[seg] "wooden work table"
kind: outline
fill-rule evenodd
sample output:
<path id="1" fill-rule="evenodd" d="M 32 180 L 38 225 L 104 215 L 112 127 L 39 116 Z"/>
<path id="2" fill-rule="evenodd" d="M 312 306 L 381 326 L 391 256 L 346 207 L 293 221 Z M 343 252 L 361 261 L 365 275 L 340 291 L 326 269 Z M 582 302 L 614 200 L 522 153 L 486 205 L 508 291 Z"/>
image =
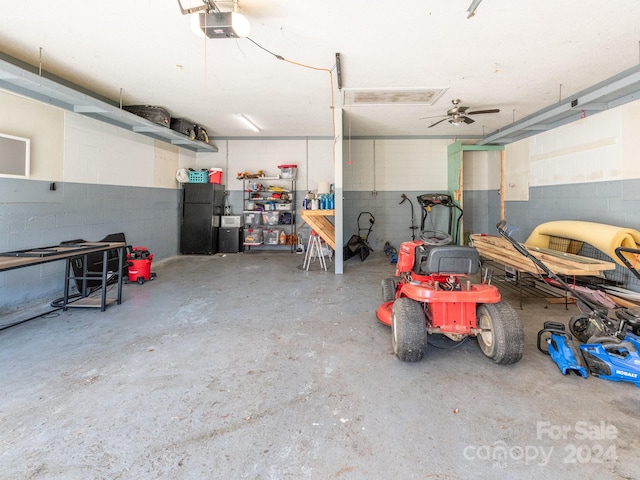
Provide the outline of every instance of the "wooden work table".
<path id="1" fill-rule="evenodd" d="M 88 307 L 99 308 L 103 312 L 107 305 L 115 301 L 119 304 L 121 303 L 122 283 L 122 272 L 126 246 L 124 242 L 84 242 L 75 244 L 70 244 L 0 253 L 0 272 L 42 264 L 57 261 L 65 260 L 65 280 L 62 305 L 63 310 L 72 307 Z M 86 288 L 82 288 L 81 299 L 69 302 L 69 291 L 70 283 L 73 278 L 86 286 L 87 280 L 101 280 L 101 299 L 90 298 Z M 108 267 L 108 253 L 111 249 L 118 251 L 117 294 L 116 299 L 107 299 Z M 86 272 L 87 256 L 93 253 L 103 253 L 103 270 L 100 276 Z M 85 271 L 81 277 L 74 277 L 71 272 L 71 261 L 77 258 L 82 258 Z"/>
<path id="2" fill-rule="evenodd" d="M 335 241 L 335 225 L 326 217 L 335 215 L 335 210 L 301 210 L 301 218 L 328 244 L 334 251 L 336 246 Z"/>

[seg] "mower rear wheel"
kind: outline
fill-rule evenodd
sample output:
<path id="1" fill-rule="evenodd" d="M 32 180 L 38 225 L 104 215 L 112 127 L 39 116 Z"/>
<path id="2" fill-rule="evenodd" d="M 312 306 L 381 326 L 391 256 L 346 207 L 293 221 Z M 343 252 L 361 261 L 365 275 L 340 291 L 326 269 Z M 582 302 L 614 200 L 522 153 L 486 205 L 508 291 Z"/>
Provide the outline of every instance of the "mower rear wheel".
<path id="1" fill-rule="evenodd" d="M 396 293 L 397 289 L 398 281 L 397 277 L 389 277 L 383 279 L 381 283 L 382 289 L 382 299 L 383 303 L 388 302 L 395 300 Z"/>
<path id="2" fill-rule="evenodd" d="M 415 362 L 421 360 L 424 355 L 427 343 L 427 336 L 426 323 L 424 311 L 420 303 L 405 297 L 396 300 L 393 305 L 392 312 L 392 342 L 394 352 L 399 359 L 406 362 Z"/>
<path id="3" fill-rule="evenodd" d="M 481 332 L 477 337 L 478 342 L 482 352 L 498 364 L 512 364 L 518 362 L 522 357 L 524 349 L 524 329 L 518 314 L 512 306 L 504 301 L 494 304 L 482 304 L 477 307 L 477 324 Z"/>
<path id="4" fill-rule="evenodd" d="M 587 343 L 589 339 L 594 332 L 595 329 L 591 328 L 590 330 L 590 320 L 588 316 L 583 314 L 578 314 L 571 317 L 569 321 L 569 329 L 571 333 L 581 343 Z"/>

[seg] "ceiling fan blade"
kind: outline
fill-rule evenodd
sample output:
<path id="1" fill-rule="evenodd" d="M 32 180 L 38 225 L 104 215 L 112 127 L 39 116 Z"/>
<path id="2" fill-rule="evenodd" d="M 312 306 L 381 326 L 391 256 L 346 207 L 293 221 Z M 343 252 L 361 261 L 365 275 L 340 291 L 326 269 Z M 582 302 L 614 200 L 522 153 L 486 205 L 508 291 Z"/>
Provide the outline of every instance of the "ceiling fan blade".
<path id="1" fill-rule="evenodd" d="M 465 116 L 465 117 L 462 118 L 462 119 L 466 124 L 470 124 L 475 122 L 476 121 L 470 118 Z"/>
<path id="2" fill-rule="evenodd" d="M 431 116 L 423 117 L 419 118 L 419 120 L 429 119 L 431 118 L 446 117 L 446 115 L 433 115 L 435 116 Z"/>
<path id="3" fill-rule="evenodd" d="M 488 109 L 486 110 L 481 110 L 469 112 L 467 112 L 467 115 L 478 114 L 485 114 L 494 113 L 498 113 L 501 111 L 498 109 Z"/>
<path id="4" fill-rule="evenodd" d="M 428 128 L 434 127 L 435 126 L 442 122 L 446 121 L 449 118 L 447 117 L 444 118 L 430 125 Z"/>
<path id="5" fill-rule="evenodd" d="M 467 106 L 459 106 L 458 109 L 457 113 L 462 114 L 463 114 L 470 108 Z"/>

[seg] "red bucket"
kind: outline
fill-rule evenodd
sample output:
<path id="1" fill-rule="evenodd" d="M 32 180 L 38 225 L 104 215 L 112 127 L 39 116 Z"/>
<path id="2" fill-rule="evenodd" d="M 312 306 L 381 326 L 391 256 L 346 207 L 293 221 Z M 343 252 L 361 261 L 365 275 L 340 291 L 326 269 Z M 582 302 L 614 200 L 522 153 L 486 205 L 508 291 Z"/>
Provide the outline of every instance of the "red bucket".
<path id="1" fill-rule="evenodd" d="M 221 184 L 222 182 L 222 169 L 216 168 L 211 168 L 209 171 L 209 183 L 216 184 Z"/>

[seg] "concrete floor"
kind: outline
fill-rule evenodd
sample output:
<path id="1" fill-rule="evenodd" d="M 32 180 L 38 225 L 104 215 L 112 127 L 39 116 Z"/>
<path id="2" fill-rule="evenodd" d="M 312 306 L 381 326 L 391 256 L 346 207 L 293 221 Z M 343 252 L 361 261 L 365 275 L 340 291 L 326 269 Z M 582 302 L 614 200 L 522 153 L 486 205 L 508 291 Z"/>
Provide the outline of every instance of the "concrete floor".
<path id="1" fill-rule="evenodd" d="M 378 251 L 362 262 L 356 257 L 346 262 L 344 276 L 318 270 L 316 262 L 308 273 L 302 270 L 302 255 L 253 251 L 246 254 L 178 257 L 153 266 L 159 278 L 143 285 L 125 284 L 123 305 L 109 307 L 106 312 L 74 309 L 0 331 L 0 479 L 364 479 L 577 478 L 620 479 L 639 478 L 637 460 L 640 455 L 640 391 L 632 384 L 562 375 L 549 357 L 536 351 L 536 335 L 545 320 L 567 321 L 576 307 L 548 304 L 542 299 L 526 300 L 520 313 L 526 328 L 526 351 L 521 363 L 501 367 L 483 356 L 472 338 L 453 349 L 435 336 L 423 362 L 403 363 L 392 354 L 389 329 L 376 321 L 375 312 L 381 299 L 380 280 L 394 273 L 394 266 Z"/>

